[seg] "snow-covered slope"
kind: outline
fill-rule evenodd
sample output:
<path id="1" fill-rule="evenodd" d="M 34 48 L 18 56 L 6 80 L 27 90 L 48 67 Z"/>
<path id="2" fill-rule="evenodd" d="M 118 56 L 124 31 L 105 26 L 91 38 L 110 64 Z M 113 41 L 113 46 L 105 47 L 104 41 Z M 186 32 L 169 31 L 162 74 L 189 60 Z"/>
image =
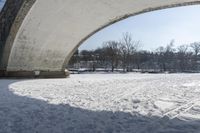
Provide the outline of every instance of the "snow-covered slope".
<path id="1" fill-rule="evenodd" d="M 57 133 L 143 133 L 200 133 L 200 74 L 122 74 L 84 74 L 82 75 L 71 75 L 71 77 L 66 79 L 47 79 L 25 80 L 0 80 L 0 133 Z"/>

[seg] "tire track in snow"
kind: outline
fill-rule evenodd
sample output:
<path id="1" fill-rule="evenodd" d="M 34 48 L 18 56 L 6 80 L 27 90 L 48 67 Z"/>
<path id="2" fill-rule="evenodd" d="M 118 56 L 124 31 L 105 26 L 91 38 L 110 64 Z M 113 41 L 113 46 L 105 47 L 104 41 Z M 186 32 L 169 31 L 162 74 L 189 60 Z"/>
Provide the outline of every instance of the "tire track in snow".
<path id="1" fill-rule="evenodd" d="M 163 115 L 169 117 L 171 119 L 173 119 L 177 117 L 182 113 L 187 111 L 193 107 L 198 100 L 199 102 L 199 99 L 194 99 L 196 100 L 193 100 L 190 102 L 180 106 L 170 111 L 169 111 Z"/>
<path id="2" fill-rule="evenodd" d="M 166 126 L 169 123 L 167 123 L 169 120 L 177 118 L 181 113 L 186 112 L 192 108 L 193 107 L 194 107 L 197 102 L 200 101 L 199 99 L 196 99 L 192 100 L 192 101 L 177 107 L 177 108 L 174 109 L 167 112 L 163 114 L 163 117 L 162 117 L 156 121 L 149 124 L 140 131 L 137 133 L 147 133 L 147 131 L 149 132 L 156 133 L 157 130 L 158 132 L 160 128 L 161 130 L 161 128 Z"/>

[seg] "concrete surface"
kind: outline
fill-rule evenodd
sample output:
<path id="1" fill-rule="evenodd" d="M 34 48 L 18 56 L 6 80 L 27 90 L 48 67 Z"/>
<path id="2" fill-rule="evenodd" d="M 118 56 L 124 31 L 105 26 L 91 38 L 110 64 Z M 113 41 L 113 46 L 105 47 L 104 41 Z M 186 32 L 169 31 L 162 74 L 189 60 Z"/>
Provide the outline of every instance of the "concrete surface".
<path id="1" fill-rule="evenodd" d="M 26 10 L 22 10 L 18 12 L 17 16 L 22 16 L 26 14 L 24 18 L 14 22 L 11 29 L 6 41 L 4 44 L 5 48 L 2 50 L 4 55 L 1 60 L 4 60 L 4 67 L 7 72 L 11 71 L 12 72 L 28 71 L 31 72 L 36 71 L 55 72 L 64 72 L 64 67 L 68 62 L 72 54 L 78 47 L 82 42 L 95 33 L 101 29 L 120 20 L 124 19 L 130 16 L 137 15 L 145 12 L 167 8 L 181 6 L 196 4 L 200 4 L 200 0 L 35 0 L 37 1 L 30 0 L 31 4 L 27 6 L 29 2 L 25 0 L 27 3 L 23 5 Z M 15 25 L 17 22 L 21 25 L 16 29 Z M 31 8 L 26 8 L 31 6 Z M 13 35 L 14 30 L 15 34 Z"/>

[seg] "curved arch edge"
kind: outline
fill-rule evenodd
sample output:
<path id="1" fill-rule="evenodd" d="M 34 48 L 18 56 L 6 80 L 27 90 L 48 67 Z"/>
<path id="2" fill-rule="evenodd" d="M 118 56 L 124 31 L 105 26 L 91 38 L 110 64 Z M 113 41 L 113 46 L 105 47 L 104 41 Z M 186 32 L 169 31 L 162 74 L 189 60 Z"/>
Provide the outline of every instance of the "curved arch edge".
<path id="1" fill-rule="evenodd" d="M 126 19 L 130 17 L 136 16 L 141 14 L 150 12 L 155 11 L 166 9 L 178 7 L 188 6 L 195 5 L 200 5 L 200 1 L 198 0 L 191 2 L 176 3 L 176 4 L 162 6 L 151 8 L 147 8 L 143 10 L 139 11 L 135 13 L 126 14 L 122 16 L 121 16 L 109 21 L 109 22 L 103 25 L 99 28 L 95 30 L 89 34 L 78 43 L 78 44 L 71 52 L 68 56 L 66 56 L 65 60 L 62 66 L 63 66 L 62 69 L 64 70 L 66 66 L 70 60 L 70 59 L 78 48 L 79 48 L 80 45 L 92 36 L 101 30 L 105 28 L 122 20 Z"/>
<path id="2" fill-rule="evenodd" d="M 7 26 L 8 31 L 5 32 L 3 28 L 6 28 L 4 27 L 0 27 L 1 32 L 0 37 L 3 38 L 4 42 L 2 42 L 0 49 L 0 51 L 3 51 L 0 54 L 0 69 L 1 71 L 5 71 L 7 69 L 8 61 L 13 44 L 14 41 L 18 31 L 23 22 L 23 21 L 33 5 L 37 1 L 35 0 L 20 0 L 22 1 L 16 0 L 7 0 L 2 11 L 0 15 L 0 19 L 5 21 L 2 21 L 2 26 L 5 25 Z M 10 15 L 12 15 L 11 23 L 10 21 Z M 16 7 L 15 3 L 19 3 Z M 10 14 L 13 12 L 15 12 L 15 14 Z M 1 35 L 4 34 L 6 35 Z M 9 21 L 9 25 L 8 23 Z M 15 4 L 12 4 L 13 3 Z"/>

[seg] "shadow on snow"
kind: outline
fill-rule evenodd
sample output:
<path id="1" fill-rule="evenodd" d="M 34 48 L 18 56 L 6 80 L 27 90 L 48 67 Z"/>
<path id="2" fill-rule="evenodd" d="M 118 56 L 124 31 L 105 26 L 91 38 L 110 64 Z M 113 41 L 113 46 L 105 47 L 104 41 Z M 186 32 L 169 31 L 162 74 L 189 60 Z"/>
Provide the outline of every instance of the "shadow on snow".
<path id="1" fill-rule="evenodd" d="M 123 112 L 99 111 L 92 111 L 70 106 L 71 105 L 58 105 L 50 104 L 44 101 L 31 98 L 25 96 L 21 96 L 13 94 L 13 92 L 9 90 L 9 85 L 15 82 L 19 82 L 19 80 L 0 80 L 0 133 L 157 133 L 155 132 L 164 133 L 194 133 L 200 132 L 200 120 L 192 120 L 185 121 L 178 119 L 169 119 L 166 117 L 162 118 L 150 116 L 143 116 L 139 114 L 134 114 Z"/>

